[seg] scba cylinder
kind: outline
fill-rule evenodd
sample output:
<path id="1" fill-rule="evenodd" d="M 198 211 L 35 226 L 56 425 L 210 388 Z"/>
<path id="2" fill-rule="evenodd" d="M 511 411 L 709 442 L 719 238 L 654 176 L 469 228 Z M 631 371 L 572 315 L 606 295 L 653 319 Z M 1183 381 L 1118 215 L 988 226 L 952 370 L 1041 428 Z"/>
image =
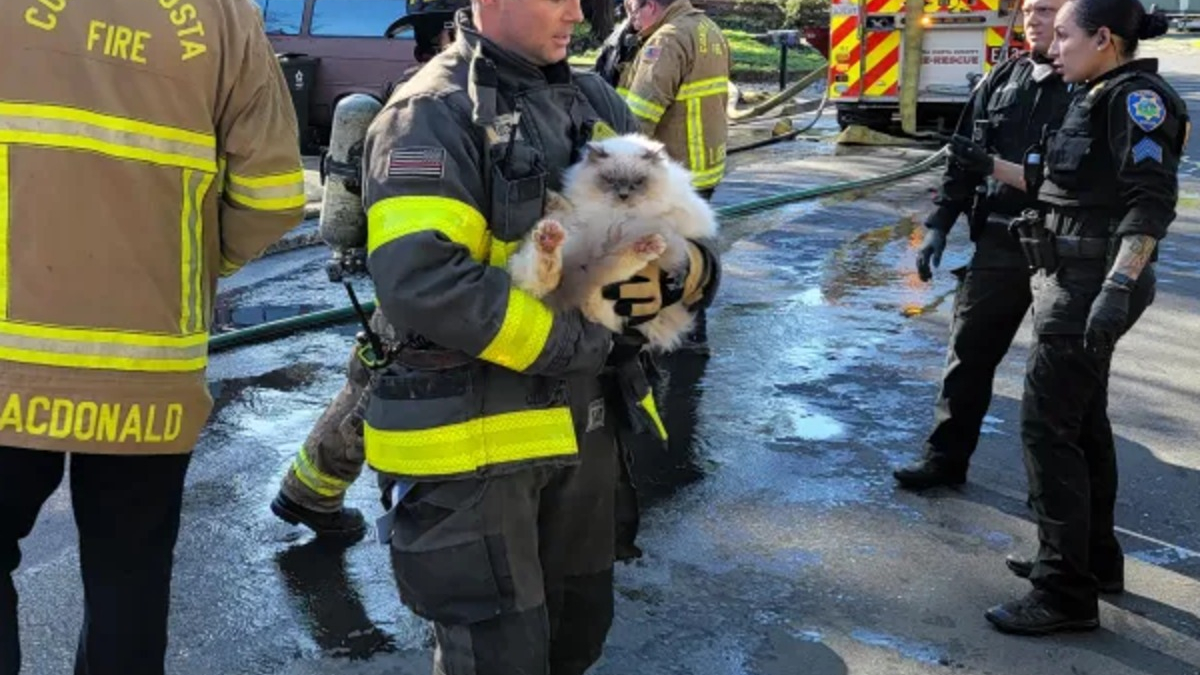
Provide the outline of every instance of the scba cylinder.
<path id="1" fill-rule="evenodd" d="M 366 221 L 361 198 L 363 145 L 368 126 L 382 108 L 381 102 L 372 96 L 364 94 L 352 94 L 340 100 L 334 111 L 329 148 L 323 160 L 324 185 L 323 202 L 319 223 L 320 236 L 335 251 L 365 247 L 367 238 Z"/>

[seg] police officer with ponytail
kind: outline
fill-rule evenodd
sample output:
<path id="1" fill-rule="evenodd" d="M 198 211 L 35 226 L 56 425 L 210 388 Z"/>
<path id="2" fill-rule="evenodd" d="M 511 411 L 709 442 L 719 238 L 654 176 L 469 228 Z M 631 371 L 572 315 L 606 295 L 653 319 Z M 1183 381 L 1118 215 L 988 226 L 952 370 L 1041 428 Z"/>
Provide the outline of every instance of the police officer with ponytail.
<path id="1" fill-rule="evenodd" d="M 1026 179 L 1038 193 L 1042 211 L 1029 213 L 1013 224 L 1034 273 L 1032 281 L 1035 341 L 1027 367 L 1021 426 L 1031 501 L 1037 518 L 1040 547 L 1032 560 L 1009 558 L 1009 568 L 1032 582 L 1033 590 L 1025 597 L 990 609 L 985 617 L 1001 631 L 1028 635 L 1098 627 L 1098 593 L 1123 589 L 1123 553 L 1113 531 L 1117 476 L 1114 441 L 1106 410 L 1110 362 L 1117 343 L 1153 300 L 1155 289 L 1154 262 L 1158 245 L 1175 216 L 1179 164 L 1189 128 L 1186 105 L 1157 72 L 1157 60 L 1135 58 L 1139 40 L 1162 36 L 1169 26 L 1164 15 L 1146 12 L 1137 0 L 1070 0 L 1058 11 L 1050 54 L 1064 80 L 1076 88 L 1061 128 L 1027 157 Z"/>

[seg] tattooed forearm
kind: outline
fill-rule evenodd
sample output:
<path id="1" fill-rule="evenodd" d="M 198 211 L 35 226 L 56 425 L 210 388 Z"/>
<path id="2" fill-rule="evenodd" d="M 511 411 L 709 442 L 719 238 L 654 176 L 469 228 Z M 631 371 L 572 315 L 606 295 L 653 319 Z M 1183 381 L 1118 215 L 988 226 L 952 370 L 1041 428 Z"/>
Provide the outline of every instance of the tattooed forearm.
<path id="1" fill-rule="evenodd" d="M 1152 255 L 1157 243 L 1156 239 L 1147 235 L 1130 235 L 1122 238 L 1121 246 L 1109 275 L 1121 273 L 1132 279 L 1136 280 Z"/>

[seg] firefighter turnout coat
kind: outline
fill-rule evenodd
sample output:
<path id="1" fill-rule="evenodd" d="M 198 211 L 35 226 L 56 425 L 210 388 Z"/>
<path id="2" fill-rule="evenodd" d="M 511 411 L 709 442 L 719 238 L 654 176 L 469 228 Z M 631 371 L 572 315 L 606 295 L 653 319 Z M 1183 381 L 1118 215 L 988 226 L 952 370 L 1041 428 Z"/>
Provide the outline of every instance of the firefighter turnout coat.
<path id="1" fill-rule="evenodd" d="M 364 423 L 364 450 L 368 464 L 382 474 L 421 480 L 501 473 L 536 464 L 559 465 L 578 462 L 578 436 L 605 422 L 599 377 L 612 343 L 610 332 L 574 311 L 555 313 L 533 296 L 515 287 L 505 267 L 508 259 L 543 213 L 547 189 L 561 189 L 562 172 L 580 157 L 587 142 L 602 135 L 637 131 L 634 119 L 616 93 L 595 74 L 570 71 L 565 62 L 539 68 L 483 38 L 471 27 L 469 13 L 457 14 L 457 40 L 396 91 L 368 131 L 364 152 L 364 202 L 368 215 L 368 263 L 380 306 L 402 345 L 373 383 Z"/>
<path id="2" fill-rule="evenodd" d="M 169 454 L 190 452 L 213 406 L 206 382 L 207 345 L 214 291 L 219 274 L 236 271 L 300 221 L 305 201 L 296 120 L 285 81 L 254 4 L 246 0 L 13 0 L 0 11 L 0 445 L 98 454 Z"/>
<path id="3" fill-rule="evenodd" d="M 699 190 L 714 188 L 724 176 L 728 134 L 727 107 L 731 57 L 728 43 L 720 29 L 703 11 L 692 6 L 689 0 L 677 0 L 666 9 L 660 21 L 639 32 L 643 43 L 634 59 L 622 71 L 618 91 L 638 119 L 642 132 L 663 142 L 672 158 L 688 167 L 693 175 L 693 186 Z"/>

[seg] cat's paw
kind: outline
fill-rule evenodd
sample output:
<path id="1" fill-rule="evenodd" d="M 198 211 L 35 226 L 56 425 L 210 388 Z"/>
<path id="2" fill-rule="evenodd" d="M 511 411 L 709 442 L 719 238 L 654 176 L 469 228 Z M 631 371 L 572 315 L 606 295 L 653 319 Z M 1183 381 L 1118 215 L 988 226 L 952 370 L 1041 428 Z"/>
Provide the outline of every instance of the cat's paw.
<path id="1" fill-rule="evenodd" d="M 633 243 L 632 249 L 637 258 L 645 262 L 649 262 L 657 259 L 662 256 L 666 250 L 667 244 L 665 238 L 658 234 L 652 234 L 640 238 Z"/>
<path id="2" fill-rule="evenodd" d="M 566 236 L 565 228 L 557 221 L 548 219 L 540 222 L 535 226 L 534 236 L 534 240 L 540 251 L 544 254 L 553 254 L 559 250 L 563 244 Z"/>

